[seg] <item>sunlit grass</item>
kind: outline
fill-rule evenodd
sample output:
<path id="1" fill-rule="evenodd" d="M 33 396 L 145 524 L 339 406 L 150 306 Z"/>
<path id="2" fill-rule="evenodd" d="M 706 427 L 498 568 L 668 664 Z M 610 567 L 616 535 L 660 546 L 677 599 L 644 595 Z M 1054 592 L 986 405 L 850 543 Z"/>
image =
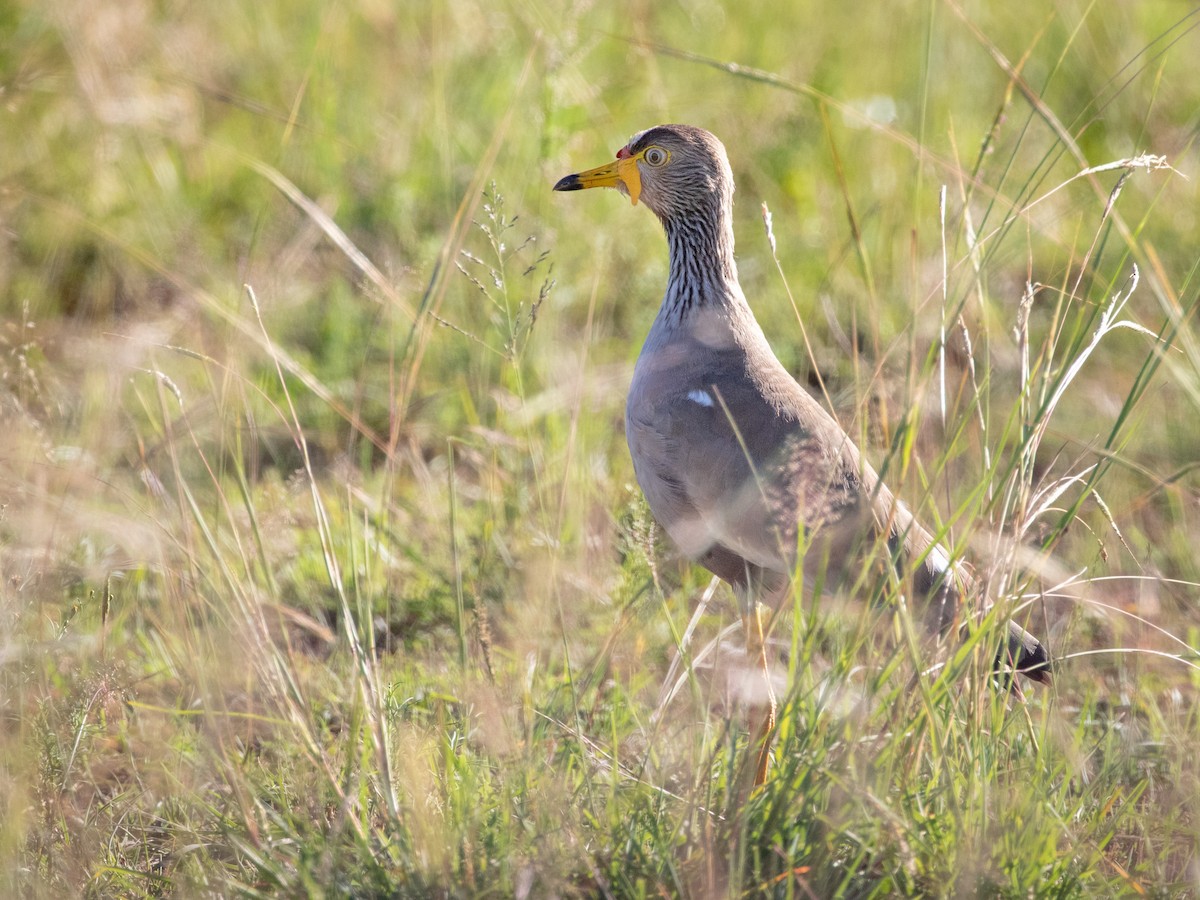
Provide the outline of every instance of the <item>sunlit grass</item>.
<path id="1" fill-rule="evenodd" d="M 1198 125 L 1193 20 L 1168 3 L 975 10 L 936 4 L 865 17 L 850 6 L 769 11 L 672 6 L 623 15 L 596 7 L 357 5 L 158 8 L 131 3 L 10 5 L 0 12 L 11 38 L 0 53 L 0 422 L 1 615 L 0 870 L 12 895 L 587 896 L 1185 895 L 1200 889 L 1195 798 L 1200 796 L 1196 413 L 1200 409 L 1194 145 Z M 970 560 L 996 606 L 961 643 L 931 649 L 889 582 L 866 570 L 857 593 L 818 602 L 801 590 L 773 627 L 782 710 L 770 781 L 751 794 L 738 626 L 732 598 L 663 542 L 634 483 L 622 431 L 624 388 L 665 282 L 665 245 L 651 217 L 615 194 L 564 198 L 548 191 L 557 176 L 603 161 L 630 133 L 659 121 L 694 121 L 723 137 L 738 181 L 736 223 L 742 283 L 781 360 L 815 390 L 956 557 Z M 1011 697 L 988 678 L 990 646 L 1009 613 L 1045 639 L 1057 660 L 1054 688 Z"/>

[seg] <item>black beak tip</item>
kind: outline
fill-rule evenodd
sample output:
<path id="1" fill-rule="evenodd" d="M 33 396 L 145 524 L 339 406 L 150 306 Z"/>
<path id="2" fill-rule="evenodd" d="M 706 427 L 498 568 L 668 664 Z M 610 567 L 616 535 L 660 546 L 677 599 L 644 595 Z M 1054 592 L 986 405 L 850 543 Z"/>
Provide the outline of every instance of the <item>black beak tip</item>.
<path id="1" fill-rule="evenodd" d="M 573 174 L 560 179 L 553 187 L 553 191 L 574 191 L 581 190 L 583 187 L 577 175 Z"/>

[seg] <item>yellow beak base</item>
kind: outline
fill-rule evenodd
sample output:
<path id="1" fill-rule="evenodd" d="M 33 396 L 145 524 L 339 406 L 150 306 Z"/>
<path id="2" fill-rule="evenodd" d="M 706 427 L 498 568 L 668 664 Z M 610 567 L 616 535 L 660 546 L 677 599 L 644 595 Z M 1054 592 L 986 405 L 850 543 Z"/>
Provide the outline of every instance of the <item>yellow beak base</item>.
<path id="1" fill-rule="evenodd" d="M 640 176 L 635 157 L 624 157 L 607 164 L 579 173 L 566 176 L 553 186 L 555 191 L 572 191 L 600 187 L 612 187 L 623 190 L 630 198 L 633 205 L 637 205 L 641 190 Z"/>

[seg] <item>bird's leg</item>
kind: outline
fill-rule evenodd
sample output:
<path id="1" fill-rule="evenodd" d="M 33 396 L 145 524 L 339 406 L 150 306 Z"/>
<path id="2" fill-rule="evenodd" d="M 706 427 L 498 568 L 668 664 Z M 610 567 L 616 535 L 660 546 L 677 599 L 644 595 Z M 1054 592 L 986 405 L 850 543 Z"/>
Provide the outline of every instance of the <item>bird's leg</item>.
<path id="1" fill-rule="evenodd" d="M 746 642 L 747 657 L 757 662 L 761 670 L 767 705 L 757 733 L 758 753 L 754 785 L 758 786 L 765 783 L 771 752 L 771 746 L 776 719 L 777 706 L 766 652 L 763 620 L 769 609 L 761 603 L 752 602 L 752 606 L 743 615 L 743 625 Z"/>

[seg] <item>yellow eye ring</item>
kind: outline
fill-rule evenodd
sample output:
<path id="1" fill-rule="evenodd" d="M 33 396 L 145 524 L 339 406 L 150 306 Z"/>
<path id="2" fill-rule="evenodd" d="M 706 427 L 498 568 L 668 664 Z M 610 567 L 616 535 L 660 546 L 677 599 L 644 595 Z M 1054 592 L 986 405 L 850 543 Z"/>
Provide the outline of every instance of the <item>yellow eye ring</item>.
<path id="1" fill-rule="evenodd" d="M 669 152 L 658 146 L 651 146 L 642 152 L 642 158 L 650 165 L 654 167 L 660 167 L 666 164 L 669 160 L 670 156 Z"/>

